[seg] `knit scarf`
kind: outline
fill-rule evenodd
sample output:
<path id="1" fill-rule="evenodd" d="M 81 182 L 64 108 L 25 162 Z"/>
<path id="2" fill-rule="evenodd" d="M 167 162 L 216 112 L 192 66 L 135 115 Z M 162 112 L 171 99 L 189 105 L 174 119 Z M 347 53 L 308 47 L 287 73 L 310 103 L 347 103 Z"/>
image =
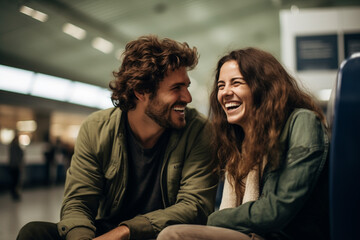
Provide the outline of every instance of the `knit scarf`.
<path id="1" fill-rule="evenodd" d="M 250 201 L 255 201 L 259 199 L 260 189 L 260 181 L 265 165 L 266 161 L 263 161 L 262 167 L 256 167 L 249 172 L 247 176 L 243 181 L 245 188 L 244 193 L 242 199 L 237 199 L 235 191 L 234 184 L 230 183 L 230 181 L 227 171 L 225 174 L 225 178 L 223 191 L 221 204 L 219 209 L 233 208 Z"/>

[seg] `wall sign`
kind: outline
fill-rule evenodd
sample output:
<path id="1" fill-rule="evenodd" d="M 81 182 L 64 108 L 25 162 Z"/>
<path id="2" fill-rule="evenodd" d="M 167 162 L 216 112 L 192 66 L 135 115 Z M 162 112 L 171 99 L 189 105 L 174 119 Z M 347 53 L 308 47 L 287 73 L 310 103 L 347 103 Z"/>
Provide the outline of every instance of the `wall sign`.
<path id="1" fill-rule="evenodd" d="M 338 36 L 335 34 L 331 35 L 323 35 L 301 36 L 296 36 L 296 63 L 297 71 L 312 70 L 334 70 L 338 69 Z"/>

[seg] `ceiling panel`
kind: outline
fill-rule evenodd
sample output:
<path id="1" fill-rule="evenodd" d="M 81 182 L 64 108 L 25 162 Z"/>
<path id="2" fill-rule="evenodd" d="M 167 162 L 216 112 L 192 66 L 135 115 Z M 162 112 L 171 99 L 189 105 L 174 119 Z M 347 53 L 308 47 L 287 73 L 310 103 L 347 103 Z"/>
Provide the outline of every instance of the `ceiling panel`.
<path id="1" fill-rule="evenodd" d="M 207 112 L 207 95 L 216 62 L 220 56 L 231 49 L 249 46 L 259 47 L 272 53 L 280 60 L 280 39 L 279 10 L 295 4 L 301 7 L 351 6 L 360 5 L 360 0 L 224 0 L 220 1 L 216 0 L 105 0 L 101 1 L 95 0 L 29 0 L 25 1 L 15 0 L 0 0 L 0 63 L 78 81 L 106 87 L 112 78 L 112 71 L 117 70 L 120 64 L 117 58 L 127 42 L 145 34 L 154 34 L 164 37 L 169 37 L 179 41 L 185 41 L 198 48 L 200 55 L 200 62 L 196 69 L 191 72 L 190 76 L 197 87 L 192 86 L 190 90 L 197 95 L 194 99 L 193 105 Z M 48 21 L 43 23 L 35 20 L 19 12 L 19 7 L 24 3 L 49 15 Z M 62 27 L 67 21 L 86 30 L 87 34 L 85 39 L 80 41 L 62 32 Z M 91 45 L 92 40 L 99 35 L 115 44 L 112 53 L 106 54 L 94 49 Z"/>

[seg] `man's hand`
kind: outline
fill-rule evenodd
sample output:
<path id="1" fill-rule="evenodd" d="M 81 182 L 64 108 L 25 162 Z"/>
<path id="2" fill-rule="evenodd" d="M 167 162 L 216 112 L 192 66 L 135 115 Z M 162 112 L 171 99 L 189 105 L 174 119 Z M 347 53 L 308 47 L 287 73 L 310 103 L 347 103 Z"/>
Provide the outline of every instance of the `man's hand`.
<path id="1" fill-rule="evenodd" d="M 128 240 L 130 236 L 130 231 L 128 227 L 124 225 L 122 225 L 98 237 L 93 239 L 94 240 Z"/>

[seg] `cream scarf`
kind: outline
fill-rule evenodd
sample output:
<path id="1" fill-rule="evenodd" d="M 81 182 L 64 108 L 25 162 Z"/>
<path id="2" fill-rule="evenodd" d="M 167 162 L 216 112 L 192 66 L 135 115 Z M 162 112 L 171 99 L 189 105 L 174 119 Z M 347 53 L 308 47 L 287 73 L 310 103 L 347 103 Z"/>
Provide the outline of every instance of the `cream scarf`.
<path id="1" fill-rule="evenodd" d="M 235 191 L 234 184 L 230 183 L 229 177 L 227 171 L 225 174 L 225 178 L 222 199 L 219 210 L 227 208 L 233 208 L 250 201 L 254 201 L 259 199 L 260 183 L 261 176 L 267 161 L 263 161 L 262 167 L 257 167 L 250 171 L 247 176 L 244 180 L 245 184 L 245 189 L 244 194 L 242 199 L 237 199 Z"/>

